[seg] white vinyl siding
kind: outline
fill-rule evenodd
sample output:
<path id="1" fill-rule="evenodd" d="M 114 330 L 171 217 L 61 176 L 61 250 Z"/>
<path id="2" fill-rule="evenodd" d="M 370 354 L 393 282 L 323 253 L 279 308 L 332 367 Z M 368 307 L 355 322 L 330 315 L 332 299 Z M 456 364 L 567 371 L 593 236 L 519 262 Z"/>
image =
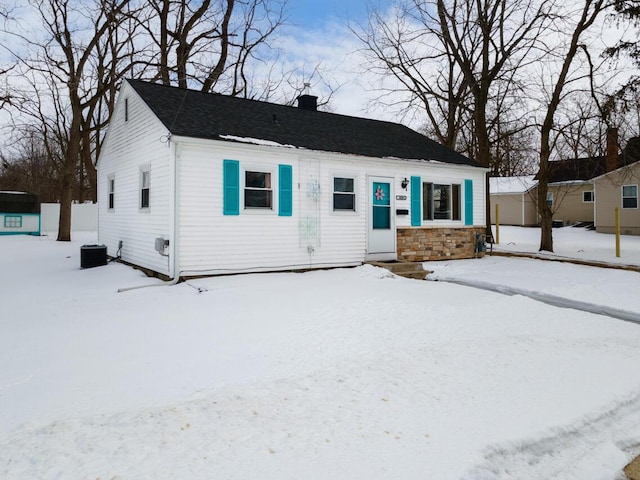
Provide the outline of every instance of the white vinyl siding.
<path id="1" fill-rule="evenodd" d="M 302 155 L 295 151 L 258 146 L 231 145 L 227 142 L 180 140 L 178 171 L 179 211 L 178 238 L 180 270 L 186 275 L 210 274 L 360 264 L 365 260 L 367 252 L 368 175 L 373 175 L 392 176 L 395 180 L 393 191 L 404 196 L 404 200 L 394 200 L 394 209 L 409 209 L 408 192 L 400 187 L 402 179 L 413 174 L 427 176 L 421 168 L 395 160 L 380 160 L 312 152 Z M 238 161 L 242 178 L 245 170 L 269 172 L 276 172 L 279 164 L 291 165 L 293 172 L 293 214 L 290 218 L 273 215 L 223 215 L 223 163 L 225 159 Z M 430 166 L 429 175 L 434 179 L 445 178 L 451 183 L 463 184 L 465 179 L 474 179 L 474 224 L 484 224 L 484 171 L 466 167 Z M 343 216 L 333 212 L 334 177 L 353 178 L 355 204 L 362 207 Z M 396 226 L 409 226 L 409 216 L 395 217 Z M 273 194 L 277 198 L 277 172 L 271 177 Z M 461 226 L 459 222 L 448 222 L 453 226 Z"/>
<path id="2" fill-rule="evenodd" d="M 170 196 L 169 173 L 169 161 L 170 149 L 167 142 L 167 130 L 125 82 L 121 94 L 122 101 L 116 106 L 98 163 L 98 187 L 99 241 L 107 246 L 109 255 L 115 256 L 119 241 L 123 241 L 122 256 L 124 260 L 163 274 L 169 274 L 167 258 L 160 255 L 154 250 L 155 238 L 163 236 L 168 238 L 170 217 L 169 200 Z M 140 209 L 141 196 L 140 165 L 148 165 L 153 174 L 150 196 L 150 208 L 145 211 Z M 118 179 L 114 210 L 109 210 L 109 175 Z M 125 98 L 128 107 L 129 121 L 125 123 Z"/>

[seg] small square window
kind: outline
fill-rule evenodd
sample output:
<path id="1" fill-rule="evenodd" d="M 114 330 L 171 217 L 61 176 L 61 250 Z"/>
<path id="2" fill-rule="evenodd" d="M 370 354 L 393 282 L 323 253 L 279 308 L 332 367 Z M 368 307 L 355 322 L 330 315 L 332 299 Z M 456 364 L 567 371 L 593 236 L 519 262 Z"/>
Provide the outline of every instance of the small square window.
<path id="1" fill-rule="evenodd" d="M 22 216 L 20 215 L 5 215 L 4 220 L 4 227 L 7 228 L 22 228 Z"/>
<path id="2" fill-rule="evenodd" d="M 272 209 L 272 197 L 271 174 L 270 172 L 265 172 L 245 171 L 245 178 L 244 201 L 244 208 L 261 208 Z"/>
<path id="3" fill-rule="evenodd" d="M 637 185 L 626 185 L 622 187 L 622 208 L 638 208 L 638 189 Z"/>
<path id="4" fill-rule="evenodd" d="M 149 208 L 150 204 L 150 170 L 146 169 L 141 171 L 140 182 L 140 209 Z"/>
<path id="5" fill-rule="evenodd" d="M 333 209 L 335 211 L 355 211 L 355 202 L 354 179 L 350 178 L 334 177 Z"/>
<path id="6" fill-rule="evenodd" d="M 593 203 L 594 201 L 594 192 L 592 191 L 584 191 L 583 194 L 583 202 L 586 203 Z"/>

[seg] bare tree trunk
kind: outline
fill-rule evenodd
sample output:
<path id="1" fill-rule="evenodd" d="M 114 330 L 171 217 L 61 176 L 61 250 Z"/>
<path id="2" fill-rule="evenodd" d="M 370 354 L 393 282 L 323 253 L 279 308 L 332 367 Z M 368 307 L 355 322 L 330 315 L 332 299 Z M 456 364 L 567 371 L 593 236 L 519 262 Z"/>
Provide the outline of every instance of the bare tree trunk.
<path id="1" fill-rule="evenodd" d="M 543 127 L 543 137 L 541 141 L 540 164 L 538 175 L 537 201 L 539 220 L 541 228 L 540 251 L 546 251 L 553 252 L 552 221 L 552 210 L 547 201 L 549 177 L 549 162 L 550 152 L 549 139 L 551 126 Z"/>
<path id="2" fill-rule="evenodd" d="M 538 176 L 538 208 L 540 217 L 541 239 L 539 250 L 553 252 L 552 211 L 547 202 L 549 175 L 549 160 L 551 156 L 551 135 L 554 125 L 554 117 L 561 103 L 573 61 L 580 47 L 580 39 L 583 33 L 593 24 L 596 19 L 608 6 L 604 0 L 583 0 L 582 13 L 571 35 L 571 42 L 565 55 L 548 104 L 541 131 L 540 164 Z"/>
<path id="3" fill-rule="evenodd" d="M 63 172 L 60 196 L 60 211 L 57 241 L 71 241 L 71 222 L 73 194 L 76 181 L 75 176 L 75 168 L 78 162 L 78 148 L 74 146 L 72 138 L 75 134 L 72 130 L 70 133 L 70 139 L 67 152 L 65 153 L 64 162 L 65 162 Z"/>
<path id="4" fill-rule="evenodd" d="M 221 47 L 218 61 L 203 84 L 202 91 L 207 92 L 215 85 L 224 71 L 227 61 L 228 56 L 230 39 L 229 28 L 229 24 L 234 7 L 235 0 L 227 0 L 227 7 L 223 18 L 220 36 Z"/>
<path id="5" fill-rule="evenodd" d="M 91 147 L 91 133 L 88 126 L 82 131 L 83 139 L 82 137 L 81 162 L 81 168 L 86 174 L 89 180 L 89 197 L 94 203 L 97 202 L 97 170 L 93 162 L 93 159 Z M 97 154 L 98 148 L 96 151 L 96 156 Z"/>

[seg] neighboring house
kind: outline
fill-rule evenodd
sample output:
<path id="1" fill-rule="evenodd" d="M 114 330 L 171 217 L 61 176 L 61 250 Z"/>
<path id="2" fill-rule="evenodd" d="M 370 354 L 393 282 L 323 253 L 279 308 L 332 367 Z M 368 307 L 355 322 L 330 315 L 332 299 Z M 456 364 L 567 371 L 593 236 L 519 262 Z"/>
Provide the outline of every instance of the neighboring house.
<path id="1" fill-rule="evenodd" d="M 498 215 L 498 222 L 502 225 L 529 226 L 534 226 L 538 224 L 537 204 L 535 195 L 537 182 L 532 174 L 528 176 L 500 177 L 490 177 L 490 199 L 493 218 L 493 223 L 496 223 L 496 207 Z"/>
<path id="2" fill-rule="evenodd" d="M 417 260 L 473 257 L 477 235 L 485 224 L 485 168 L 402 125 L 316 111 L 317 98 L 306 94 L 298 98 L 298 108 L 129 80 L 123 84 L 98 163 L 99 237 L 112 257 L 120 250 L 121 260 L 170 277 L 357 265 L 369 260 Z"/>
<path id="3" fill-rule="evenodd" d="M 640 235 L 640 211 L 638 198 L 640 181 L 640 137 L 636 137 L 629 140 L 621 155 L 620 162 L 621 166 L 594 179 L 596 200 L 596 231 L 603 233 L 615 233 L 615 209 L 619 207 L 620 217 L 620 233 L 627 235 Z"/>
<path id="4" fill-rule="evenodd" d="M 583 222 L 590 223 L 594 222 L 594 203 L 595 197 L 593 183 L 593 178 L 605 172 L 607 159 L 605 155 L 555 161 L 550 162 L 550 175 L 547 196 L 547 201 L 552 209 L 554 221 L 569 225 Z M 535 194 L 537 200 L 537 188 Z"/>
<path id="5" fill-rule="evenodd" d="M 4 191 L 0 191 L 0 235 L 8 235 L 23 234 L 40 235 L 40 203 L 37 195 L 25 192 Z"/>
<path id="6" fill-rule="evenodd" d="M 594 157 L 550 162 L 550 182 L 548 186 L 547 201 L 552 209 L 554 222 L 561 222 L 566 225 L 584 222 L 593 222 L 594 216 L 594 193 L 593 182 L 590 178 L 581 180 L 581 176 L 590 176 L 580 174 L 580 166 L 591 166 L 605 157 Z M 535 176 L 522 176 L 518 177 L 490 177 L 490 193 L 492 212 L 492 222 L 495 223 L 495 205 L 499 206 L 499 223 L 503 225 L 535 226 L 539 224 L 538 207 L 538 182 Z M 595 172 L 603 172 L 603 168 Z"/>
<path id="7" fill-rule="evenodd" d="M 553 211 L 553 222 L 568 225 L 580 223 L 594 223 L 597 197 L 593 180 L 627 162 L 626 157 L 620 158 L 618 152 L 617 129 L 607 130 L 606 155 L 554 161 L 549 162 L 549 177 L 547 201 Z M 536 177 L 524 176 L 518 177 L 490 178 L 490 193 L 492 205 L 500 204 L 500 224 L 530 226 L 540 224 L 537 210 L 538 182 Z"/>

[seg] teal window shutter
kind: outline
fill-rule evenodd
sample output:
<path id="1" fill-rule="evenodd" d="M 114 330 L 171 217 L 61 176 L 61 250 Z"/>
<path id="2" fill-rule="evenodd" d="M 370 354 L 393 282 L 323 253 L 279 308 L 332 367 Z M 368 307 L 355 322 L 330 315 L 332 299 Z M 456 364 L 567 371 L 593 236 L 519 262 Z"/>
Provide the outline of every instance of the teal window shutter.
<path id="1" fill-rule="evenodd" d="M 293 191 L 292 178 L 292 165 L 279 165 L 279 174 L 278 183 L 279 187 L 278 206 L 278 212 L 279 216 L 292 216 L 292 195 Z"/>
<path id="2" fill-rule="evenodd" d="M 412 176 L 410 184 L 411 186 L 411 226 L 420 226 L 422 221 L 421 202 L 421 177 L 417 176 Z"/>
<path id="3" fill-rule="evenodd" d="M 223 215 L 239 215 L 240 211 L 240 169 L 239 162 L 235 160 L 223 160 Z"/>
<path id="4" fill-rule="evenodd" d="M 465 207 L 465 225 L 474 225 L 473 218 L 473 180 L 465 180 L 464 187 L 464 193 L 465 199 L 464 203 Z"/>

